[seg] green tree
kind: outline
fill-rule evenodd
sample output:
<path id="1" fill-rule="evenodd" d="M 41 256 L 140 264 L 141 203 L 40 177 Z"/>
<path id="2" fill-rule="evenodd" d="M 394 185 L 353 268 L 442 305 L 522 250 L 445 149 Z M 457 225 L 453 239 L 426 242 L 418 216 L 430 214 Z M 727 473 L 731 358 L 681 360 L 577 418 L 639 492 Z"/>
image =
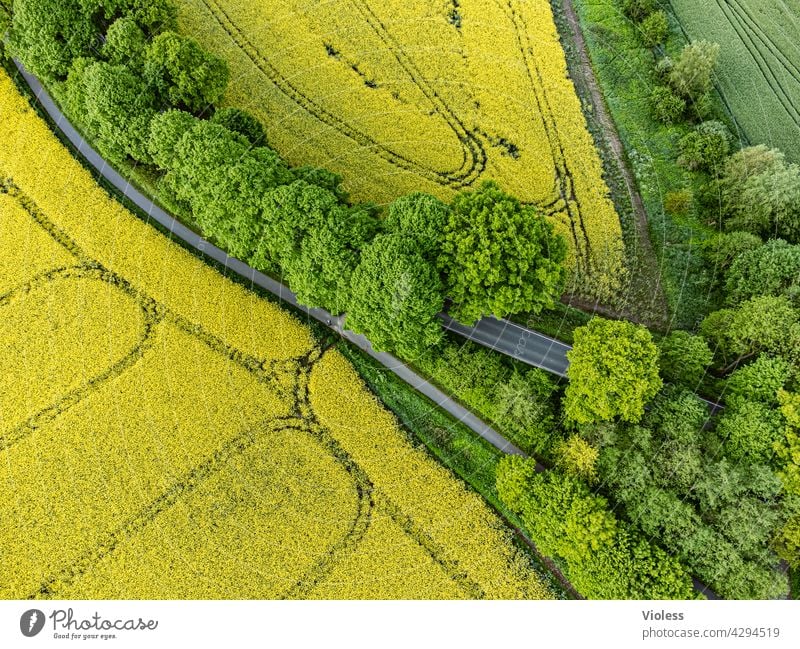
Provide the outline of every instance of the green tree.
<path id="1" fill-rule="evenodd" d="M 413 360 L 441 340 L 443 333 L 438 316 L 444 305 L 443 287 L 437 272 L 423 257 L 415 241 L 398 234 L 385 234 L 378 236 L 363 249 L 361 259 L 352 276 L 352 287 L 347 319 L 348 327 L 367 336 L 377 350 L 398 352 L 402 358 Z"/>
<path id="2" fill-rule="evenodd" d="M 154 86 L 164 104 L 184 109 L 195 114 L 201 114 L 219 101 L 224 93 L 229 77 L 229 71 L 224 60 L 206 51 L 194 40 L 171 31 L 166 31 L 155 37 L 148 47 L 145 58 L 144 74 L 149 83 Z"/>
<path id="3" fill-rule="evenodd" d="M 761 238 L 751 233 L 742 231 L 733 231 L 725 233 L 719 233 L 707 240 L 704 245 L 706 257 L 710 263 L 722 272 L 726 271 L 737 258 L 743 253 L 760 248 L 763 244 Z"/>
<path id="4" fill-rule="evenodd" d="M 724 309 L 714 312 L 705 318 L 700 327 L 701 332 L 712 344 L 725 362 L 731 363 L 760 351 L 783 355 L 791 354 L 794 350 L 795 339 L 792 334 L 797 331 L 798 315 L 791 302 L 786 296 L 758 296 L 745 301 L 735 309 Z"/>
<path id="5" fill-rule="evenodd" d="M 726 228 L 751 232 L 763 236 L 782 237 L 793 243 L 800 240 L 800 166 L 787 163 L 782 153 L 776 149 L 769 149 L 763 145 L 745 148 L 731 156 L 725 166 L 719 186 Z"/>
<path id="6" fill-rule="evenodd" d="M 325 308 L 335 313 L 340 313 L 347 309 L 350 299 L 351 276 L 359 261 L 359 252 L 375 233 L 376 225 L 371 213 L 358 207 L 350 208 L 341 204 L 332 192 L 299 180 L 287 185 L 280 186 L 265 193 L 262 202 L 262 232 L 250 262 L 258 268 L 280 268 L 301 302 L 309 306 Z"/>
<path id="7" fill-rule="evenodd" d="M 159 168 L 165 171 L 169 170 L 174 164 L 177 146 L 184 135 L 188 132 L 198 123 L 199 119 L 187 112 L 176 109 L 172 109 L 158 114 L 151 120 L 147 146 L 148 152 L 155 163 Z"/>
<path id="8" fill-rule="evenodd" d="M 471 324 L 484 315 L 504 316 L 525 312 L 539 313 L 542 309 L 552 307 L 560 294 L 565 277 L 566 244 L 561 236 L 554 234 L 552 226 L 535 208 L 521 206 L 518 200 L 503 192 L 495 183 L 486 182 L 478 190 L 459 194 L 453 201 L 443 233 L 442 253 L 439 258 L 439 268 L 446 278 L 447 294 L 454 301 L 453 315 L 460 321 Z"/>
<path id="9" fill-rule="evenodd" d="M 302 180 L 310 184 L 327 190 L 333 194 L 340 203 L 349 203 L 349 196 L 342 186 L 343 180 L 341 176 L 323 168 L 308 166 L 303 166 L 292 169 L 297 180 Z"/>
<path id="10" fill-rule="evenodd" d="M 247 111 L 233 107 L 228 107 L 216 110 L 211 120 L 214 123 L 219 124 L 230 130 L 243 136 L 254 146 L 266 146 L 267 143 L 265 131 L 260 121 Z"/>
<path id="11" fill-rule="evenodd" d="M 669 32 L 669 27 L 666 14 L 663 10 L 659 10 L 652 13 L 641 21 L 639 28 L 642 41 L 646 47 L 653 48 L 665 42 Z"/>
<path id="12" fill-rule="evenodd" d="M 122 17 L 113 22 L 109 27 L 107 31 L 102 53 L 106 60 L 113 64 L 121 64 L 137 70 L 143 65 L 145 49 L 147 45 L 147 36 L 135 20 L 129 17 Z"/>
<path id="13" fill-rule="evenodd" d="M 721 174 L 726 160 L 730 152 L 730 133 L 725 125 L 717 121 L 704 121 L 679 141 L 679 151 L 678 164 L 690 170 L 704 170 L 716 176 Z"/>
<path id="14" fill-rule="evenodd" d="M 557 388 L 548 374 L 536 368 L 531 368 L 524 372 L 515 370 L 508 378 L 496 378 L 481 371 L 474 373 L 480 376 L 486 376 L 488 385 L 492 390 L 495 407 L 491 408 L 492 419 L 501 423 L 503 427 L 514 432 L 514 441 L 525 450 L 537 455 L 547 455 L 553 439 L 557 435 L 558 425 L 555 417 L 554 396 Z"/>
<path id="15" fill-rule="evenodd" d="M 717 426 L 718 435 L 724 440 L 724 446 L 727 456 L 734 460 L 761 463 L 767 463 L 772 460 L 774 444 L 778 441 L 781 431 L 781 415 L 772 407 L 755 401 L 741 399 L 728 404 Z"/>
<path id="16" fill-rule="evenodd" d="M 598 450 L 577 434 L 573 434 L 568 439 L 559 441 L 555 446 L 556 465 L 570 475 L 583 480 L 589 484 L 594 484 L 597 480 L 597 468 Z"/>
<path id="17" fill-rule="evenodd" d="M 686 103 L 684 99 L 676 94 L 669 86 L 655 86 L 652 91 L 649 99 L 651 110 L 655 119 L 666 124 L 675 124 L 681 120 L 686 110 Z"/>
<path id="18" fill-rule="evenodd" d="M 707 369 L 713 360 L 713 354 L 704 338 L 679 330 L 674 330 L 663 339 L 660 345 L 660 363 L 661 375 L 665 380 L 690 387 L 696 387 L 703 378 Z"/>
<path id="19" fill-rule="evenodd" d="M 702 40 L 687 44 L 677 59 L 674 61 L 668 77 L 671 86 L 680 96 L 689 101 L 696 101 L 709 92 L 712 86 L 712 77 L 720 49 L 718 44 Z"/>
<path id="20" fill-rule="evenodd" d="M 131 18 L 150 36 L 154 36 L 166 30 L 175 30 L 177 26 L 177 8 L 172 0 L 101 0 L 97 3 L 105 6 L 107 15 L 112 16 L 119 12 Z"/>
<path id="21" fill-rule="evenodd" d="M 99 34 L 81 0 L 14 0 L 12 20 L 8 43 L 10 53 L 21 61 L 29 71 L 47 81 L 62 80 L 66 78 L 73 60 L 78 57 L 91 55 L 93 47 L 98 43 Z"/>
<path id="22" fill-rule="evenodd" d="M 150 122 L 155 114 L 154 96 L 142 78 L 124 65 L 114 65 L 104 62 L 91 62 L 81 58 L 80 63 L 70 75 L 67 84 L 71 107 L 75 110 L 99 151 L 112 161 L 120 162 L 129 157 L 142 163 L 150 160 L 147 150 Z"/>
<path id="23" fill-rule="evenodd" d="M 733 372 L 728 379 L 726 385 L 727 400 L 747 399 L 761 402 L 771 406 L 777 406 L 778 393 L 787 383 L 794 373 L 792 365 L 783 358 L 762 354 L 753 362 Z"/>
<path id="24" fill-rule="evenodd" d="M 783 438 L 777 443 L 775 449 L 778 457 L 782 464 L 781 477 L 786 491 L 800 497 L 800 393 L 794 393 L 783 390 L 779 394 L 780 409 L 785 422 Z"/>
<path id="25" fill-rule="evenodd" d="M 575 330 L 573 349 L 567 354 L 570 364 L 568 370 L 569 383 L 565 393 L 565 412 L 567 419 L 579 424 L 587 424 L 611 420 L 618 417 L 624 421 L 637 422 L 643 414 L 646 403 L 656 395 L 662 385 L 658 370 L 659 352 L 649 332 L 643 327 L 624 321 L 611 321 L 596 317 L 586 325 Z"/>
<path id="26" fill-rule="evenodd" d="M 389 206 L 385 224 L 387 230 L 415 239 L 421 254 L 428 260 L 435 261 L 441 252 L 442 235 L 447 222 L 449 209 L 446 204 L 435 197 L 421 192 L 416 192 L 398 198 Z"/>
<path id="27" fill-rule="evenodd" d="M 633 21 L 637 23 L 641 22 L 656 11 L 656 4 L 655 0 L 622 0 L 622 10 L 625 15 Z"/>

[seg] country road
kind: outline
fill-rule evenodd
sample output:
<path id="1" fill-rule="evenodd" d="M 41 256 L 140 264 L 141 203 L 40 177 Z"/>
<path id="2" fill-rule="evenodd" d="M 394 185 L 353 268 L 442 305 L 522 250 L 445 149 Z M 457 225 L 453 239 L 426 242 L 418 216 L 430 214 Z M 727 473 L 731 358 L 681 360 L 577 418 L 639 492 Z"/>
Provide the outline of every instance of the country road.
<path id="1" fill-rule="evenodd" d="M 94 167 L 103 178 L 152 219 L 164 227 L 175 237 L 255 285 L 270 292 L 281 300 L 327 326 L 364 351 L 408 384 L 502 452 L 528 457 L 524 452 L 462 405 L 415 372 L 399 359 L 389 353 L 376 351 L 364 336 L 344 328 L 345 320 L 344 316 L 334 316 L 323 309 L 307 307 L 299 303 L 294 293 L 285 285 L 229 255 L 171 216 L 135 187 L 100 156 L 69 121 L 37 78 L 15 60 L 15 64 L 41 106 L 58 128 L 86 161 Z M 445 314 L 440 314 L 445 329 L 525 363 L 565 378 L 568 365 L 566 354 L 572 347 L 559 341 L 506 320 L 486 317 L 471 327 L 460 324 Z M 720 599 L 713 591 L 693 577 L 694 588 L 710 599 Z M 519 536 L 535 550 L 535 545 L 522 531 L 517 529 Z M 543 472 L 547 468 L 537 461 L 535 470 Z M 707 402 L 713 411 L 721 405 Z M 574 593 L 572 586 L 566 582 L 565 587 Z"/>

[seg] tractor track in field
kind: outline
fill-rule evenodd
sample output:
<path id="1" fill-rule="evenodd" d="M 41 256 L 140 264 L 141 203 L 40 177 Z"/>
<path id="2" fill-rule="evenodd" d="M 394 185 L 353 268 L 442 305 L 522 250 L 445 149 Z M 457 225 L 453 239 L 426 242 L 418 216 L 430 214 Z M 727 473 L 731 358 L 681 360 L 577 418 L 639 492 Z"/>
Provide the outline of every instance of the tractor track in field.
<path id="1" fill-rule="evenodd" d="M 726 18 L 731 27 L 737 34 L 757 66 L 769 87 L 788 115 L 796 125 L 800 126 L 800 112 L 778 79 L 774 70 L 767 60 L 767 55 L 758 45 L 756 41 L 760 42 L 773 58 L 795 81 L 800 82 L 800 69 L 792 63 L 753 18 L 745 7 L 736 0 L 716 0 L 716 3 Z"/>
<path id="2" fill-rule="evenodd" d="M 446 104 L 430 86 L 422 81 L 422 77 L 402 50 L 387 41 L 388 35 L 381 32 L 379 21 L 373 16 L 369 24 L 393 54 L 403 69 L 408 73 L 437 112 L 455 134 L 461 144 L 463 156 L 461 166 L 453 171 L 438 171 L 427 168 L 392 150 L 370 136 L 353 127 L 329 111 L 293 84 L 248 40 L 247 36 L 236 24 L 216 0 L 202 0 L 203 4 L 237 47 L 248 57 L 255 67 L 275 85 L 279 91 L 316 119 L 397 167 L 417 174 L 438 184 L 458 189 L 470 186 L 478 178 L 485 168 L 487 158 L 484 146 L 472 131 L 468 130 L 457 116 L 450 111 Z M 358 9 L 365 11 L 365 19 L 372 13 L 361 3 L 355 0 Z"/>
<path id="3" fill-rule="evenodd" d="M 353 482 L 357 498 L 357 513 L 340 539 L 324 554 L 282 595 L 280 599 L 301 599 L 310 596 L 316 586 L 326 578 L 337 564 L 356 551 L 369 529 L 376 506 L 375 486 L 361 467 L 319 421 L 310 403 L 308 383 L 313 365 L 323 356 L 323 350 L 316 346 L 299 358 L 266 363 L 232 347 L 197 324 L 191 322 L 134 288 L 129 282 L 87 255 L 69 235 L 55 225 L 21 189 L 6 180 L 0 189 L 15 198 L 28 215 L 57 243 L 76 257 L 79 265 L 50 269 L 0 294 L 0 309 L 19 297 L 63 279 L 99 281 L 113 286 L 133 299 L 144 315 L 143 331 L 133 348 L 105 371 L 85 382 L 0 436 L 0 451 L 5 450 L 50 423 L 89 396 L 104 384 L 122 375 L 137 363 L 153 345 L 155 327 L 165 321 L 202 342 L 211 349 L 280 393 L 280 381 L 272 381 L 274 371 L 294 370 L 294 390 L 291 401 L 292 414 L 264 422 L 230 440 L 133 516 L 108 534 L 93 548 L 85 552 L 62 569 L 47 576 L 36 591 L 28 594 L 28 599 L 57 597 L 59 593 L 115 551 L 121 543 L 146 529 L 158 516 L 192 493 L 230 461 L 258 442 L 259 435 L 253 431 L 270 432 L 292 430 L 309 435 L 347 472 Z M 482 598 L 485 592 L 455 565 L 426 533 L 385 496 L 381 496 L 379 509 L 390 516 L 469 597 Z M 291 422 L 279 426 L 275 422 Z"/>

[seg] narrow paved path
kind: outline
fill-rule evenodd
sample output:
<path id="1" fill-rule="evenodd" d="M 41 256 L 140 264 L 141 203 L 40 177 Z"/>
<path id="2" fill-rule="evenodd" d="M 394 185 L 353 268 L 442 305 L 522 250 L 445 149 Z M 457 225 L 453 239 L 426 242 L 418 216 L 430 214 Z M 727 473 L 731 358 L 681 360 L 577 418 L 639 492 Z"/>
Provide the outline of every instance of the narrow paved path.
<path id="1" fill-rule="evenodd" d="M 324 324 L 361 349 L 408 384 L 502 452 L 527 457 L 525 453 L 467 409 L 411 369 L 399 359 L 385 352 L 377 352 L 363 335 L 344 329 L 344 317 L 332 315 L 324 309 L 310 308 L 299 303 L 294 293 L 286 286 L 226 253 L 175 219 L 142 193 L 102 158 L 72 125 L 39 81 L 15 60 L 15 65 L 23 76 L 40 105 L 79 153 L 111 184 L 152 219 L 168 229 L 171 234 L 256 286 L 266 290 L 318 321 Z M 445 314 L 440 314 L 445 328 L 480 344 L 564 377 L 568 364 L 565 353 L 571 348 L 563 343 L 505 320 L 485 318 L 472 327 L 461 326 Z M 719 599 L 712 591 L 694 578 L 695 589 L 712 599 Z M 535 544 L 519 529 L 513 526 L 517 534 L 538 554 Z M 547 469 L 537 461 L 536 470 L 541 472 Z M 565 583 L 565 588 L 575 593 L 570 584 Z"/>

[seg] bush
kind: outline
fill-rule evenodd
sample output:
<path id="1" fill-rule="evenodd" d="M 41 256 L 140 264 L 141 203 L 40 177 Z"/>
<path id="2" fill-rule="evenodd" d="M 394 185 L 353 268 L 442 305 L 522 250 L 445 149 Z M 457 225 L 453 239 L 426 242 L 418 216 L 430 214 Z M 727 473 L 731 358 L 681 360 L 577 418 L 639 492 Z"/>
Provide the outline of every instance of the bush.
<path id="1" fill-rule="evenodd" d="M 675 124 L 681 120 L 686 109 L 686 103 L 684 99 L 679 96 L 668 86 L 656 86 L 651 93 L 650 98 L 650 104 L 653 115 L 655 119 L 666 124 Z"/>
<path id="2" fill-rule="evenodd" d="M 678 216 L 687 216 L 692 208 L 693 204 L 693 193 L 689 188 L 676 191 L 668 192 L 664 198 L 664 208 L 667 213 Z"/>
<path id="3" fill-rule="evenodd" d="M 762 239 L 752 233 L 741 231 L 734 231 L 727 233 L 720 233 L 704 242 L 705 255 L 710 264 L 721 271 L 725 272 L 738 257 L 746 252 L 758 249 L 763 245 Z"/>
<path id="4" fill-rule="evenodd" d="M 656 9 L 656 4 L 655 0 L 622 0 L 621 4 L 623 13 L 634 22 L 641 22 L 653 13 Z"/>
<path id="5" fill-rule="evenodd" d="M 690 101 L 696 101 L 708 93 L 712 86 L 712 76 L 719 53 L 720 45 L 702 40 L 687 44 L 673 64 L 668 76 L 670 85 L 681 98 Z"/>
<path id="6" fill-rule="evenodd" d="M 652 48 L 665 42 L 669 32 L 669 27 L 666 13 L 662 9 L 652 13 L 643 20 L 639 27 L 640 31 L 640 35 L 645 46 Z"/>
<path id="7" fill-rule="evenodd" d="M 147 37 L 135 20 L 129 17 L 122 17 L 111 24 L 107 31 L 105 41 L 102 50 L 103 55 L 111 64 L 124 64 L 137 69 L 143 64 L 144 54 L 147 44 Z"/>
<path id="8" fill-rule="evenodd" d="M 716 175 L 722 172 L 723 165 L 730 151 L 730 135 L 726 126 L 719 121 L 708 121 L 700 124 L 690 133 L 681 138 L 679 145 L 680 154 L 678 158 L 678 164 L 690 170 L 704 170 Z"/>

